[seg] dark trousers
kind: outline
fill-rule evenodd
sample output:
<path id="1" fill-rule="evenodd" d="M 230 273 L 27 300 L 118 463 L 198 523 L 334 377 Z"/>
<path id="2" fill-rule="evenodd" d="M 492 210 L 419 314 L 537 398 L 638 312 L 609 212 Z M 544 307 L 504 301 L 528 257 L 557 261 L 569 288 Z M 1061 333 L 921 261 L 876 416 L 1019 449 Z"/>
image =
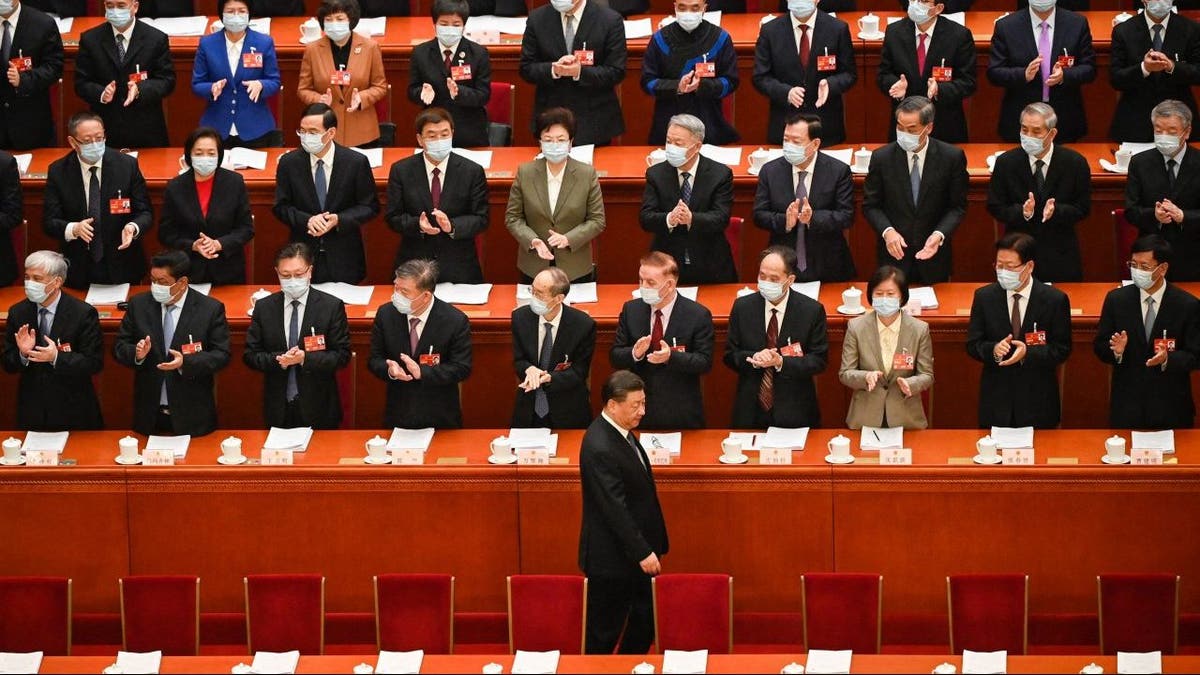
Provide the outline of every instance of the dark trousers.
<path id="1" fill-rule="evenodd" d="M 154 431 L 156 435 L 175 435 L 174 429 L 169 410 L 165 405 L 160 407 L 155 419 Z"/>
<path id="2" fill-rule="evenodd" d="M 587 620 L 585 654 L 611 654 L 616 647 L 619 654 L 646 654 L 653 642 L 654 630 L 651 577 L 639 572 L 634 575 L 623 577 L 588 577 Z"/>
<path id="3" fill-rule="evenodd" d="M 283 428 L 296 428 L 310 425 L 305 422 L 303 413 L 301 409 L 299 397 L 290 401 L 285 404 Z"/>

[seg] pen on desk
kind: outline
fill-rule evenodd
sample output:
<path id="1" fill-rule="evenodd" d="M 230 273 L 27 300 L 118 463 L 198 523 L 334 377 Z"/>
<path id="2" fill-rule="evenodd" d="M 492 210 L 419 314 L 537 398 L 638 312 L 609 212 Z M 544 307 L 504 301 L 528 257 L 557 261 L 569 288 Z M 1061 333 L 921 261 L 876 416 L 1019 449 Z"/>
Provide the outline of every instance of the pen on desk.
<path id="1" fill-rule="evenodd" d="M 881 442 L 881 440 L 876 430 L 873 429 L 872 432 L 874 435 L 877 441 Z"/>

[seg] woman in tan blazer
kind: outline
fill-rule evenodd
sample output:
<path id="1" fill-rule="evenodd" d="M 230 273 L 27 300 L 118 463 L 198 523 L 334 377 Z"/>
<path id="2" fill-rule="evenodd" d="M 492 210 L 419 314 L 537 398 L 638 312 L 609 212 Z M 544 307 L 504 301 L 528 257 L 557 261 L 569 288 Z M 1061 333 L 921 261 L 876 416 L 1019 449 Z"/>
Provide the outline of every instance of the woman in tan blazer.
<path id="1" fill-rule="evenodd" d="M 303 56 L 297 93 L 304 106 L 316 103 L 324 103 L 332 107 L 338 118 L 336 142 L 346 146 L 369 147 L 378 143 L 380 136 L 375 104 L 386 96 L 388 87 L 380 49 L 377 42 L 352 31 L 361 18 L 357 0 L 323 0 L 316 17 L 325 29 L 325 36 L 309 44 Z M 343 70 L 349 74 L 348 81 L 340 74 Z"/>
<path id="2" fill-rule="evenodd" d="M 850 320 L 847 326 L 839 375 L 840 382 L 854 391 L 847 417 L 847 426 L 853 430 L 866 426 L 924 429 L 928 424 L 920 393 L 931 388 L 934 380 L 932 344 L 928 324 L 905 313 L 900 308 L 909 302 L 908 281 L 902 271 L 892 266 L 884 266 L 878 269 L 868 283 L 867 293 L 875 310 Z"/>

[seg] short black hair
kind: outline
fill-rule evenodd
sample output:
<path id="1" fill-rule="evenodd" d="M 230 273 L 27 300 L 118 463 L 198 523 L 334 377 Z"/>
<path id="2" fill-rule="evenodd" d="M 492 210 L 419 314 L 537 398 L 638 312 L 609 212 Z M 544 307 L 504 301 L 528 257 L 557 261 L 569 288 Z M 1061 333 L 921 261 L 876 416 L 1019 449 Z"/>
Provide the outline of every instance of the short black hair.
<path id="1" fill-rule="evenodd" d="M 1153 252 L 1152 253 L 1156 262 L 1160 264 L 1169 263 L 1172 255 L 1172 246 L 1168 241 L 1159 235 L 1155 234 L 1151 234 L 1140 237 L 1134 241 L 1131 247 L 1131 253 Z"/>
<path id="2" fill-rule="evenodd" d="M 907 305 L 910 297 L 908 280 L 903 270 L 891 265 L 885 265 L 878 268 L 868 281 L 867 290 L 868 303 L 872 297 L 877 286 L 889 280 L 893 281 L 899 288 L 901 295 L 901 306 Z"/>
<path id="3" fill-rule="evenodd" d="M 1009 250 L 1014 251 L 1018 256 L 1022 264 L 1026 263 L 1035 258 L 1036 250 L 1036 241 L 1031 235 L 1020 232 L 1013 232 L 1005 235 L 995 244 L 995 251 Z"/>
<path id="4" fill-rule="evenodd" d="M 823 140 L 822 124 L 821 119 L 817 114 L 798 112 L 794 112 L 787 115 L 784 123 L 785 127 L 801 122 L 806 123 L 807 134 L 810 140 Z"/>
<path id="5" fill-rule="evenodd" d="M 431 107 L 423 110 L 418 113 L 415 119 L 414 124 L 416 134 L 419 136 L 427 125 L 445 122 L 449 122 L 453 132 L 454 127 L 454 122 L 450 113 L 446 110 L 440 107 Z"/>
<path id="6" fill-rule="evenodd" d="M 454 15 L 459 17 L 465 22 L 470 18 L 470 5 L 464 0 L 434 0 L 431 6 L 430 12 L 432 21 L 436 23 L 439 18 L 449 15 Z"/>
<path id="7" fill-rule="evenodd" d="M 645 391 L 645 384 L 641 377 L 628 370 L 617 370 L 607 378 L 602 388 L 602 401 L 606 404 L 609 400 L 614 400 L 619 403 L 624 402 L 628 394 L 635 391 Z"/>
<path id="8" fill-rule="evenodd" d="M 249 0 L 218 0 L 218 16 L 224 13 L 226 6 L 231 2 L 239 2 L 246 5 L 248 13 L 253 17 L 253 8 Z"/>
<path id="9" fill-rule="evenodd" d="M 760 267 L 764 259 L 771 255 L 777 255 L 782 259 L 786 273 L 795 276 L 798 264 L 798 258 L 795 249 L 789 246 L 775 245 L 767 248 L 761 251 L 758 259 Z"/>
<path id="10" fill-rule="evenodd" d="M 216 142 L 217 152 L 218 166 L 223 163 L 223 146 L 222 139 L 218 131 L 210 127 L 203 126 L 195 129 L 190 133 L 185 142 L 184 147 L 184 160 L 188 167 L 192 167 L 192 152 L 197 141 L 204 138 L 210 138 Z"/>
<path id="11" fill-rule="evenodd" d="M 303 259 L 310 267 L 313 263 L 313 257 L 312 250 L 305 242 L 290 242 L 281 247 L 277 252 L 274 259 L 274 266 L 278 267 L 281 261 L 298 257 Z"/>
<path id="12" fill-rule="evenodd" d="M 186 252 L 175 249 L 161 251 L 153 255 L 151 259 L 151 268 L 167 269 L 176 281 L 188 275 L 190 271 L 190 260 L 189 256 Z"/>
<path id="13" fill-rule="evenodd" d="M 99 122 L 103 126 L 103 119 L 95 113 L 88 111 L 84 111 L 73 114 L 68 122 L 67 128 L 68 134 L 72 137 L 76 136 L 77 127 L 84 122 L 93 121 Z"/>
<path id="14" fill-rule="evenodd" d="M 395 279 L 406 278 L 413 279 L 420 290 L 433 292 L 437 284 L 439 271 L 438 264 L 435 260 L 423 259 L 412 259 L 402 263 L 395 269 Z"/>
<path id="15" fill-rule="evenodd" d="M 329 105 L 322 103 L 314 103 L 307 106 L 302 113 L 301 118 L 318 115 L 322 116 L 322 125 L 325 131 L 337 127 L 337 115 Z"/>
<path id="16" fill-rule="evenodd" d="M 361 9 L 359 3 L 355 0 L 323 0 L 318 9 L 316 14 L 316 18 L 323 28 L 325 19 L 330 15 L 335 13 L 344 12 L 348 17 L 351 31 L 357 26 L 361 17 Z"/>
<path id="17" fill-rule="evenodd" d="M 548 109 L 539 114 L 536 119 L 536 134 L 539 138 L 543 132 L 556 125 L 561 125 L 566 129 L 569 139 L 575 139 L 576 125 L 575 115 L 568 108 L 558 107 Z"/>

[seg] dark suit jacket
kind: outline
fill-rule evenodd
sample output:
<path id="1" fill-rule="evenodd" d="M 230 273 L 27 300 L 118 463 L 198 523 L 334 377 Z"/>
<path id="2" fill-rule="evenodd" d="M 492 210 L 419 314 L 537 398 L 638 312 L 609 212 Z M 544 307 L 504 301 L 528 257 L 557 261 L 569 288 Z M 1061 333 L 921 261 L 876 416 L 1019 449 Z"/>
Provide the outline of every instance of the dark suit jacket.
<path id="1" fill-rule="evenodd" d="M 525 0 L 469 0 L 470 16 L 493 15 L 507 17 L 526 16 L 528 12 Z"/>
<path id="2" fill-rule="evenodd" d="M 762 26 L 756 44 L 752 81 L 755 88 L 771 101 L 766 138 L 770 144 L 782 143 L 784 120 L 788 113 L 800 111 L 819 115 L 822 122 L 822 143 L 831 146 L 843 143 L 846 138 L 842 95 L 856 83 L 857 73 L 850 30 L 845 22 L 827 14 L 828 9 L 822 1 L 810 37 L 811 51 L 807 69 L 802 69 L 798 56 L 791 15 L 787 12 Z M 818 72 L 817 56 L 827 54 L 836 56 L 837 68 L 834 72 Z M 804 106 L 795 109 L 788 101 L 788 93 L 795 86 L 805 87 Z M 816 108 L 820 80 L 828 81 L 829 94 L 823 106 Z"/>
<path id="3" fill-rule="evenodd" d="M 701 377 L 711 369 L 714 338 L 714 328 L 711 312 L 703 306 L 678 294 L 671 315 L 664 328 L 663 341 L 684 350 L 672 352 L 668 362 L 658 365 L 652 364 L 644 357 L 639 361 L 634 360 L 633 347 L 637 340 L 652 333 L 651 307 L 639 298 L 628 301 L 623 306 L 610 356 L 613 369 L 630 369 L 645 380 L 646 413 L 641 422 L 642 427 L 648 429 L 692 429 L 705 427 Z M 649 351 L 655 351 L 658 347 L 653 345 Z"/>
<path id="4" fill-rule="evenodd" d="M 62 41 L 56 24 L 53 19 L 37 9 L 22 3 L 18 22 L 12 36 L 11 59 L 21 54 L 32 59 L 33 70 L 21 73 L 18 87 L 11 87 L 6 76 L 0 83 L 0 105 L 3 111 L 0 122 L 4 126 L 0 136 L 6 148 L 23 150 L 56 145 L 55 120 L 52 114 L 50 89 L 62 76 L 64 58 Z"/>
<path id="5" fill-rule="evenodd" d="M 192 0 L 147 0 L 139 3 L 138 15 L 151 18 L 172 17 L 183 17 L 196 15 L 197 11 Z M 199 14 L 206 14 L 205 10 L 201 9 Z"/>
<path id="6" fill-rule="evenodd" d="M 856 11 L 856 4 L 855 0 L 823 0 L 819 5 L 820 10 L 827 13 L 832 12 L 851 12 Z M 787 0 L 779 0 L 776 11 L 783 12 L 788 12 Z"/>
<path id="7" fill-rule="evenodd" d="M 1004 226 L 1006 232 L 1023 232 L 1032 235 L 1037 241 L 1035 258 L 1037 278 L 1052 283 L 1083 281 L 1082 266 L 1076 227 L 1090 212 L 1091 183 L 1088 161 L 1076 151 L 1055 143 L 1049 167 L 1046 171 L 1044 192 L 1037 194 L 1028 155 L 1020 148 L 1010 150 L 997 157 L 989 185 L 987 207 L 990 214 Z M 1035 193 L 1034 217 L 1027 221 L 1023 217 L 1022 208 L 1030 193 Z M 1050 197 L 1055 200 L 1054 212 L 1048 223 L 1042 220 L 1045 204 Z"/>
<path id="8" fill-rule="evenodd" d="M 230 358 L 230 340 L 224 305 L 219 301 L 194 291 L 188 291 L 182 309 L 177 317 L 173 338 L 169 348 L 179 351 L 190 338 L 202 343 L 202 351 L 183 357 L 183 367 L 173 371 L 161 371 L 156 366 L 172 359 L 164 345 L 161 306 L 148 291 L 132 297 L 117 334 L 113 350 L 116 361 L 134 369 L 134 430 L 142 434 L 153 433 L 159 408 L 162 383 L 166 385 L 174 434 L 200 436 L 213 432 L 218 425 L 214 388 L 216 373 L 228 365 Z M 135 362 L 137 342 L 149 335 L 152 343 L 150 352 L 141 364 Z M 237 400 L 237 392 L 230 392 L 231 400 Z"/>
<path id="9" fill-rule="evenodd" d="M 825 370 L 828 360 L 828 350 L 825 310 L 821 304 L 789 288 L 786 311 L 779 325 L 777 346 L 782 347 L 790 342 L 801 345 L 803 357 L 784 357 L 782 369 L 775 374 L 773 382 L 774 400 L 772 419 L 774 425 L 788 428 L 820 426 L 820 410 L 813 378 Z M 733 428 L 753 428 L 759 407 L 758 396 L 763 370 L 752 366 L 746 359 L 767 347 L 765 313 L 766 301 L 760 293 L 754 293 L 735 300 L 729 318 L 729 334 L 723 362 L 739 375 L 733 406 Z"/>
<path id="10" fill-rule="evenodd" d="M 103 429 L 103 418 L 91 377 L 103 368 L 103 342 L 96 308 L 62 292 L 48 336 L 61 345 L 57 360 L 53 365 L 31 362 L 23 365 L 15 339 L 16 331 L 25 324 L 38 331 L 38 306 L 27 300 L 20 300 L 9 309 L 3 355 L 3 366 L 6 371 L 20 374 L 16 404 L 18 428 L 26 430 L 45 431 Z M 37 335 L 37 344 L 45 345 L 40 331 Z M 61 350 L 62 345 L 70 345 L 70 351 Z"/>
<path id="11" fill-rule="evenodd" d="M 23 226 L 23 196 L 18 165 L 14 157 L 6 152 L 0 151 L 0 286 L 10 285 L 23 274 L 23 261 L 18 261 L 13 246 L 11 231 Z"/>
<path id="12" fill-rule="evenodd" d="M 1167 278 L 1173 281 L 1187 281 L 1200 280 L 1200 220 L 1200 152 L 1189 146 L 1183 153 L 1174 188 L 1169 187 L 1169 180 L 1163 155 L 1156 150 L 1142 152 L 1131 158 L 1125 196 L 1125 217 L 1138 228 L 1140 234 L 1159 234 L 1172 244 L 1172 257 Z M 1154 215 L 1155 202 L 1168 198 L 1184 212 L 1184 223 L 1159 223 Z"/>
<path id="13" fill-rule="evenodd" d="M 984 429 L 992 426 L 1054 428 L 1060 422 L 1060 399 L 1057 369 L 1068 357 L 1072 348 L 1069 298 L 1061 291 L 1034 278 L 1026 291 L 1030 294 L 1022 320 L 1022 336 L 1013 338 L 1023 341 L 1036 322 L 1037 330 L 1046 332 L 1046 345 L 1028 347 L 1024 361 L 1009 366 L 999 367 L 993 356 L 994 346 L 1012 332 L 1011 314 L 1005 290 L 997 282 L 976 289 L 973 299 L 966 343 L 967 355 L 983 363 L 979 404 L 979 425 Z"/>
<path id="14" fill-rule="evenodd" d="M 938 96 L 934 101 L 935 115 L 932 136 L 952 144 L 968 142 L 968 130 L 963 101 L 974 94 L 976 87 L 976 52 L 973 35 L 967 28 L 947 19 L 939 18 L 927 43 L 925 71 L 918 72 L 914 23 L 906 17 L 886 27 L 876 82 L 879 89 L 891 104 L 888 120 L 889 140 L 895 140 L 894 110 L 898 102 L 887 95 L 890 87 L 899 80 L 901 74 L 905 75 L 908 86 L 906 96 L 926 94 L 933 67 L 940 66 L 944 58 L 946 66 L 953 68 L 952 81 L 938 83 Z"/>
<path id="15" fill-rule="evenodd" d="M 597 417 L 584 433 L 580 453 L 580 470 L 583 502 L 578 565 L 585 575 L 592 577 L 643 577 L 639 562 L 653 553 L 660 557 L 669 552 L 669 541 L 661 506 L 658 500 L 652 468 L 639 441 L 635 449 L 604 417 Z"/>
<path id="16" fill-rule="evenodd" d="M 333 169 L 328 178 L 325 209 L 320 208 L 315 188 L 309 154 L 301 149 L 282 155 L 276 170 L 276 197 L 273 213 L 290 231 L 290 241 L 301 241 L 312 247 L 315 255 L 313 283 L 337 281 L 355 284 L 366 278 L 366 267 L 361 228 L 379 213 L 380 207 L 369 160 L 358 152 L 335 144 Z M 337 213 L 339 221 L 337 227 L 318 238 L 307 234 L 307 221 L 314 215 L 323 211 Z"/>
<path id="17" fill-rule="evenodd" d="M 249 0 L 250 15 L 255 17 L 290 16 L 304 16 L 306 11 L 303 0 Z"/>
<path id="18" fill-rule="evenodd" d="M 325 336 L 325 350 L 305 351 L 305 361 L 298 367 L 297 380 L 300 407 L 306 424 L 319 429 L 337 429 L 341 421 L 342 409 L 335 374 L 349 363 L 351 355 L 348 325 L 344 304 L 338 298 L 310 288 L 299 327 L 299 348 L 304 349 L 303 336 L 320 335 Z M 280 367 L 275 358 L 288 351 L 285 305 L 291 301 L 281 292 L 277 292 L 256 302 L 247 336 L 243 360 L 247 366 L 265 374 L 263 397 L 264 420 L 267 426 L 285 427 L 288 370 Z"/>
<path id="19" fill-rule="evenodd" d="M 1194 118 L 1198 114 L 1192 86 L 1200 83 L 1200 26 L 1194 20 L 1172 13 L 1163 36 L 1163 52 L 1176 62 L 1173 74 L 1162 71 L 1142 77 L 1141 64 L 1146 53 L 1152 49 L 1152 34 L 1143 15 L 1136 15 L 1113 28 L 1112 33 L 1110 79 L 1113 88 L 1121 92 L 1110 128 L 1110 138 L 1121 141 L 1148 142 L 1153 141 L 1153 127 L 1150 117 L 1152 108 L 1166 99 L 1181 100 L 1192 112 Z M 1194 123 L 1190 141 L 1200 140 L 1200 131 Z"/>
<path id="20" fill-rule="evenodd" d="M 729 222 L 733 193 L 733 176 L 729 167 L 700 155 L 693 170 L 691 199 L 688 205 L 693 217 L 691 226 L 677 225 L 672 232 L 666 224 L 667 215 L 680 201 L 680 187 L 677 169 L 664 161 L 646 170 L 646 185 L 639 219 L 642 229 L 654 235 L 650 250 L 668 252 L 679 264 L 681 284 L 732 283 L 738 279 L 730 247 L 725 235 Z"/>
<path id="21" fill-rule="evenodd" d="M 577 128 L 574 143 L 578 145 L 607 142 L 624 131 L 625 127 L 616 89 L 625 76 L 627 50 L 622 18 L 618 13 L 595 2 L 586 4 L 576 30 L 575 48 L 582 48 L 584 41 L 594 53 L 595 66 L 583 66 L 578 82 L 571 78 L 553 79 L 551 64 L 568 53 L 564 38 L 561 14 L 548 4 L 533 9 L 529 15 L 522 43 L 519 71 L 522 78 L 536 86 L 534 108 L 529 129 L 535 134 L 536 116 L 543 110 L 560 106 L 570 108 L 575 115 Z"/>
<path id="22" fill-rule="evenodd" d="M 864 187 L 863 212 L 877 234 L 877 258 L 880 265 L 889 264 L 903 268 L 912 283 L 936 283 L 948 280 L 952 269 L 951 238 L 965 215 L 968 180 L 965 155 L 961 149 L 931 137 L 924 164 L 917 204 L 913 204 L 910 180 L 910 158 L 895 142 L 873 151 Z M 882 235 L 888 227 L 894 227 L 907 243 L 904 260 L 897 261 L 887 252 Z M 936 229 L 946 237 L 943 245 L 932 259 L 921 261 L 915 259 L 915 254 L 922 249 L 927 239 Z"/>
<path id="23" fill-rule="evenodd" d="M 1106 295 L 1093 345 L 1095 354 L 1104 362 L 1112 365 L 1110 392 L 1110 425 L 1116 428 L 1151 429 L 1188 428 L 1193 427 L 1195 411 L 1191 388 L 1191 372 L 1196 369 L 1200 352 L 1200 300 L 1171 284 L 1167 284 L 1152 330 L 1152 337 L 1159 340 L 1166 331 L 1166 336 L 1177 341 L 1176 350 L 1169 353 L 1165 370 L 1160 366 L 1146 367 L 1145 362 L 1154 355 L 1153 343 L 1146 340 L 1139 289 L 1132 285 L 1112 290 Z M 1109 345 L 1110 336 L 1121 331 L 1126 331 L 1128 340 L 1121 363 L 1117 363 Z"/>
<path id="24" fill-rule="evenodd" d="M 819 153 L 807 169 L 813 173 L 808 198 L 813 214 L 807 229 L 799 222 L 791 232 L 786 232 L 786 208 L 796 199 L 792 165 L 781 157 L 766 163 L 759 174 L 754 204 L 754 224 L 770 233 L 769 245 L 781 245 L 795 250 L 798 236 L 804 233 L 806 248 L 806 270 L 797 274 L 798 281 L 840 281 L 854 279 L 856 273 L 846 235 L 854 220 L 854 185 L 849 167 L 842 162 Z"/>
<path id="25" fill-rule="evenodd" d="M 430 105 L 447 109 L 454 121 L 454 144 L 460 147 L 489 147 L 487 104 L 490 98 L 491 72 L 490 60 L 487 48 L 463 37 L 451 59 L 454 66 L 465 64 L 471 66 L 471 79 L 458 81 L 458 95 L 451 99 L 446 82 L 451 73 L 444 66 L 443 46 L 436 38 L 413 47 L 410 63 L 407 95 L 410 102 L 426 108 L 420 97 L 423 84 L 429 83 L 434 91 L 434 99 Z"/>
<path id="26" fill-rule="evenodd" d="M 1017 11 L 995 22 L 987 73 L 988 81 L 1006 89 L 998 118 L 998 132 L 1002 139 L 1011 142 L 1019 141 L 1020 113 L 1027 104 L 1041 101 L 1043 84 L 1040 70 L 1030 82 L 1025 80 L 1025 69 L 1038 55 L 1038 34 L 1032 27 L 1030 11 Z M 1056 59 L 1065 52 L 1076 59 L 1074 66 L 1063 68 L 1063 82 L 1050 88 L 1050 104 L 1058 115 L 1058 143 L 1073 143 L 1086 135 L 1088 128 L 1081 86 L 1096 79 L 1095 57 L 1090 30 L 1086 18 L 1059 6 L 1053 16 L 1052 53 Z"/>
<path id="27" fill-rule="evenodd" d="M 378 308 L 372 331 L 368 367 L 371 373 L 385 382 L 387 387 L 386 409 L 383 423 L 384 427 L 419 428 L 461 428 L 462 420 L 459 386 L 470 375 L 472 366 L 472 350 L 469 321 L 459 309 L 434 298 L 427 325 L 423 326 L 418 344 L 418 354 L 440 354 L 439 366 L 421 365 L 421 379 L 408 382 L 389 379 L 386 360 L 390 359 L 399 362 L 399 354 L 404 353 L 417 360 L 410 352 L 410 335 L 407 315 L 400 314 L 390 302 Z"/>
<path id="28" fill-rule="evenodd" d="M 175 88 L 175 74 L 167 34 L 139 20 L 129 40 L 123 62 L 118 61 L 117 47 L 112 27 L 106 22 L 84 32 L 81 36 L 75 63 L 75 93 L 103 118 L 108 146 L 116 148 L 158 147 L 170 145 L 162 102 Z M 129 75 L 135 73 L 137 66 L 149 74 L 149 78 L 138 83 L 138 97 L 127 107 L 123 106 L 127 97 Z M 116 81 L 116 93 L 108 105 L 99 102 L 103 91 L 111 81 Z"/>
<path id="29" fill-rule="evenodd" d="M 554 335 L 549 382 L 540 386 L 546 393 L 550 411 L 549 416 L 555 428 L 586 428 L 591 418 L 590 393 L 588 383 L 596 339 L 596 322 L 585 312 L 563 304 L 560 324 Z M 539 367 L 538 338 L 544 333 L 543 320 L 525 306 L 514 310 L 511 315 L 513 347 L 513 365 L 518 383 L 524 380 L 526 370 L 531 366 Z M 524 392 L 518 389 L 512 420 L 512 427 L 534 427 L 534 412 L 535 392 Z M 563 364 L 569 364 L 561 370 L 557 369 Z"/>
<path id="30" fill-rule="evenodd" d="M 61 243 L 61 251 L 70 264 L 66 284 L 70 288 L 84 289 L 91 283 L 139 283 L 147 271 L 142 242 L 153 224 L 153 214 L 144 179 L 136 159 L 110 148 L 104 155 L 100 172 L 101 194 L 101 223 L 92 225 L 101 232 L 104 253 L 99 263 L 93 262 L 88 243 L 78 238 L 66 243 L 65 232 L 69 223 L 81 221 L 89 217 L 79 157 L 76 152 L 70 152 L 49 166 L 44 194 L 43 232 Z M 135 223 L 141 231 L 128 248 L 120 250 L 122 231 L 127 223 Z M 110 200 L 118 196 L 131 199 L 131 214 L 114 214 L 110 212 Z"/>
<path id="31" fill-rule="evenodd" d="M 361 5 L 361 16 L 365 17 L 388 16 L 402 16 L 406 17 L 410 15 L 409 0 L 362 0 Z"/>
<path id="32" fill-rule="evenodd" d="M 432 259 L 438 262 L 439 269 L 438 282 L 482 283 L 484 279 L 476 249 L 476 237 L 482 234 L 488 224 L 488 194 L 485 172 L 479 164 L 451 152 L 445 163 L 440 202 L 440 208 L 451 220 L 452 232 L 429 235 L 421 231 L 419 221 L 421 213 L 425 213 L 430 224 L 438 227 L 432 212 L 434 208 L 423 155 L 419 154 L 397 161 L 391 166 L 387 189 L 388 208 L 386 218 L 389 227 L 403 236 L 395 261 L 396 265 L 411 259 Z"/>
<path id="33" fill-rule="evenodd" d="M 88 11 L 87 4 L 87 0 L 26 0 L 22 5 L 36 8 L 45 13 L 54 13 L 61 17 L 70 17 L 87 15 Z"/>
<path id="34" fill-rule="evenodd" d="M 246 284 L 244 247 L 254 236 L 253 222 L 243 176 L 234 171 L 218 168 L 212 179 L 213 183 L 207 216 L 201 213 L 194 172 L 190 171 L 173 178 L 166 184 L 158 238 L 163 246 L 187 251 L 191 261 L 189 279 L 195 282 L 210 282 L 216 284 Z M 221 242 L 222 249 L 217 258 L 209 260 L 191 248 L 201 232 Z"/>

